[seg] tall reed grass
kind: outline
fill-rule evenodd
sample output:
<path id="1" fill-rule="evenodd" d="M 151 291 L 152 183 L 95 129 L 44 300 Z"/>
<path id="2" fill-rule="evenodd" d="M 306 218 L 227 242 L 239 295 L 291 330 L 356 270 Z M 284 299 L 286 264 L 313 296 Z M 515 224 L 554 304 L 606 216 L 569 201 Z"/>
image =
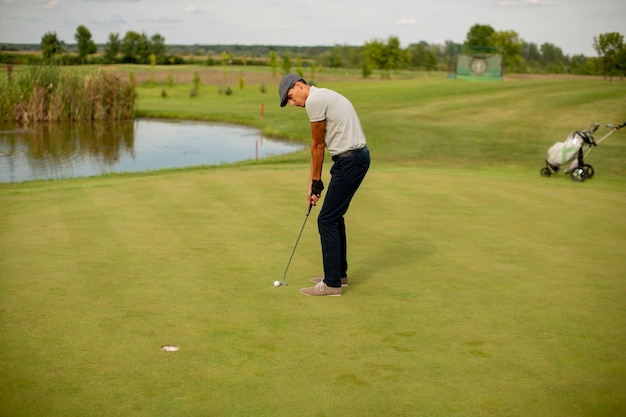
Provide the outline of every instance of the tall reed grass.
<path id="1" fill-rule="evenodd" d="M 116 121 L 133 119 L 136 94 L 132 74 L 126 82 L 111 72 L 99 71 L 86 75 L 80 75 L 74 71 L 53 66 L 33 66 L 0 82 L 0 115 L 5 123 L 16 122 L 22 124 L 33 122 L 94 121 Z"/>

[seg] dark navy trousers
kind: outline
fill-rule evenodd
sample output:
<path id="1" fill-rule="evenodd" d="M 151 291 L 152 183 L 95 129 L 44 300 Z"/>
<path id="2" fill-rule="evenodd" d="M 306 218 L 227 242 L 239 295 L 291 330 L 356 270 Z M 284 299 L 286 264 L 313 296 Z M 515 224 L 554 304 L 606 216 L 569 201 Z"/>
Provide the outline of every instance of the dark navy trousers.
<path id="1" fill-rule="evenodd" d="M 321 242 L 324 271 L 324 283 L 330 287 L 341 287 L 341 277 L 347 277 L 348 264 L 347 259 L 347 246 L 344 216 L 348 209 L 352 199 L 362 182 L 370 166 L 370 155 L 367 147 L 357 151 L 352 151 L 346 156 L 333 156 L 334 163 L 331 169 L 331 179 L 327 189 L 323 205 L 318 217 L 318 226 Z"/>

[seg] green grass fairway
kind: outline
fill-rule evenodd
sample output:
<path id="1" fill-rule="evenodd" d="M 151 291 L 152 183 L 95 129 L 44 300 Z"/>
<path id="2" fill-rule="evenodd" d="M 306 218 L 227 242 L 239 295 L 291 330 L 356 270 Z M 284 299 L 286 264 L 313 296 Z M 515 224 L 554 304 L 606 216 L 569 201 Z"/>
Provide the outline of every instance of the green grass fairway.
<path id="1" fill-rule="evenodd" d="M 548 179 L 538 175 L 548 146 L 597 118 L 600 123 L 624 121 L 625 83 L 590 80 L 520 80 L 486 84 L 414 79 L 391 81 L 334 81 L 331 85 L 351 97 L 360 110 L 372 152 L 372 167 L 347 216 L 351 280 L 342 297 L 304 297 L 297 290 L 322 271 L 316 219 L 319 208 L 313 208 L 287 275 L 288 287 L 274 288 L 273 281 L 281 278 L 306 212 L 307 151 L 262 162 L 83 179 L 0 185 L 0 329 L 3 339 L 0 361 L 0 415 L 13 417 L 156 416 L 350 416 L 504 416 L 626 416 L 626 145 L 626 131 L 617 133 L 590 155 L 597 177 L 579 184 L 562 174 Z M 306 117 L 302 109 L 277 109 L 268 105 L 278 100 L 272 86 L 265 119 L 258 120 L 258 91 L 236 92 L 231 98 L 214 94 L 197 101 L 173 95 L 162 101 L 151 89 L 139 90 L 143 114 L 161 115 L 168 109 L 188 117 L 236 121 L 258 126 L 273 134 L 299 139 L 308 137 Z M 165 343 L 181 346 L 177 353 L 159 350 Z M 323 178 L 328 181 L 329 160 Z"/>

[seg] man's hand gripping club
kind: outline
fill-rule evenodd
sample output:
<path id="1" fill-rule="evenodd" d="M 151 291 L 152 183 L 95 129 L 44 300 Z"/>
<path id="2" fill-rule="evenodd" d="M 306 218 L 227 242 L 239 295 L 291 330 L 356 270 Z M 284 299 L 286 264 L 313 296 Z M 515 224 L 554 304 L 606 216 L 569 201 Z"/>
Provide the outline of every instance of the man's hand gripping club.
<path id="1" fill-rule="evenodd" d="M 322 181 L 321 179 L 319 180 L 312 180 L 310 185 L 309 192 L 309 204 L 315 206 L 321 197 L 321 194 L 324 188 L 324 186 Z"/>

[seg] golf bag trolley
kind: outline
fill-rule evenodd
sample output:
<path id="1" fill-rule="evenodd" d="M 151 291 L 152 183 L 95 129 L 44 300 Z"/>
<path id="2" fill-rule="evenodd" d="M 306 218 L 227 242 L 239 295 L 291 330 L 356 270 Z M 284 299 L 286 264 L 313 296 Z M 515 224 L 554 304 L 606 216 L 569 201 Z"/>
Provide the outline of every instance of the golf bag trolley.
<path id="1" fill-rule="evenodd" d="M 600 126 L 598 122 L 593 122 L 587 129 L 573 132 L 562 142 L 558 142 L 548 149 L 545 167 L 541 169 L 540 174 L 544 177 L 548 177 L 559 172 L 564 166 L 569 165 L 563 172 L 570 175 L 572 181 L 582 182 L 593 177 L 595 172 L 593 166 L 585 162 L 585 158 L 588 156 L 592 149 L 615 132 L 625 126 L 626 122 L 616 126 L 610 124 L 606 124 L 610 131 L 600 139 L 595 141 L 594 134 Z"/>

